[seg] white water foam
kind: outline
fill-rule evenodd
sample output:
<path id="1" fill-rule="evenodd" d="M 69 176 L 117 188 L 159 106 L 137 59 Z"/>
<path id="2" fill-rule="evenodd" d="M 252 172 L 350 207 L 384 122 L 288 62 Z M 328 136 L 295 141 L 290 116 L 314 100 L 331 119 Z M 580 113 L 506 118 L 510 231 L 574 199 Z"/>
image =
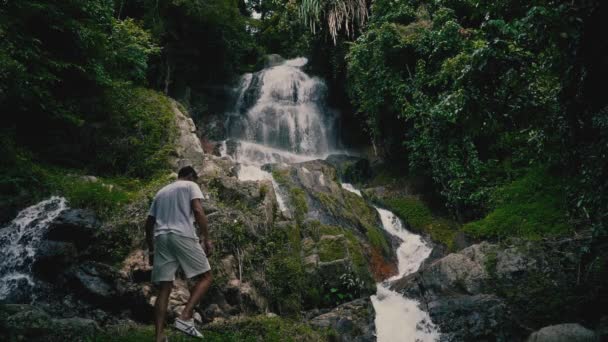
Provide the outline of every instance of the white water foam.
<path id="1" fill-rule="evenodd" d="M 376 314 L 375 322 L 378 342 L 412 341 L 429 342 L 439 340 L 440 334 L 438 328 L 432 323 L 429 314 L 420 309 L 419 302 L 413 299 L 407 298 L 390 289 L 390 282 L 417 271 L 424 260 L 430 255 L 432 248 L 425 243 L 420 236 L 407 231 L 403 226 L 401 220 L 388 210 L 376 207 L 381 219 L 383 227 L 388 233 L 399 238 L 402 242 L 396 251 L 398 259 L 398 274 L 377 285 L 377 293 L 371 298 Z M 342 183 L 342 188 L 361 196 L 361 192 L 349 183 Z"/>
<path id="2" fill-rule="evenodd" d="M 52 197 L 35 205 L 29 207 L 21 211 L 14 220 L 0 230 L 0 272 L 0 300 L 5 300 L 18 288 L 23 291 L 23 286 L 30 287 L 34 286 L 34 281 L 31 274 L 32 265 L 35 260 L 39 245 L 50 224 L 63 210 L 67 209 L 67 202 L 65 198 L 59 197 Z"/>

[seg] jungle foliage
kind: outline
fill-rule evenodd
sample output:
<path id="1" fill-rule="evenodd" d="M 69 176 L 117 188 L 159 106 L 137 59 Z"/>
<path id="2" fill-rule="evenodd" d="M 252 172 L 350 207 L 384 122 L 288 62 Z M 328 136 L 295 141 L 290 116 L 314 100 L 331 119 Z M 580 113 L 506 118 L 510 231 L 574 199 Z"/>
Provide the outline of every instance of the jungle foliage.
<path id="1" fill-rule="evenodd" d="M 567 197 L 571 215 L 571 221 L 594 225 L 596 233 L 603 234 L 608 212 L 606 193 L 606 129 L 608 101 L 597 91 L 601 79 L 607 74 L 606 39 L 600 32 L 605 31 L 606 6 L 598 1 L 562 1 L 552 0 L 491 2 L 482 0 L 398 1 L 379 0 L 373 2 L 368 27 L 352 44 L 347 55 L 348 91 L 361 120 L 374 141 L 385 148 L 386 155 L 393 160 L 407 160 L 412 172 L 430 177 L 453 213 L 461 222 L 481 217 L 494 207 L 491 200 L 497 189 L 527 174 L 537 167 L 548 169 L 547 177 L 567 177 L 557 195 Z"/>

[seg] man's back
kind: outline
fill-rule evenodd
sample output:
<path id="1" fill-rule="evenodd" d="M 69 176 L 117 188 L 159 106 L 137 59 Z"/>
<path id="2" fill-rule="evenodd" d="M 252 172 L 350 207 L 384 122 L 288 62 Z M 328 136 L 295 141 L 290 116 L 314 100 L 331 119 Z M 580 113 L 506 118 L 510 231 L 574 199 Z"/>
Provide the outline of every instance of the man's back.
<path id="1" fill-rule="evenodd" d="M 191 202 L 194 199 L 202 199 L 203 195 L 198 185 L 192 181 L 182 180 L 178 180 L 160 189 L 155 197 L 150 210 L 150 215 L 156 219 L 154 234 L 156 236 L 168 233 L 172 233 L 183 236 L 198 239 L 194 225 L 194 216 L 192 211 Z"/>

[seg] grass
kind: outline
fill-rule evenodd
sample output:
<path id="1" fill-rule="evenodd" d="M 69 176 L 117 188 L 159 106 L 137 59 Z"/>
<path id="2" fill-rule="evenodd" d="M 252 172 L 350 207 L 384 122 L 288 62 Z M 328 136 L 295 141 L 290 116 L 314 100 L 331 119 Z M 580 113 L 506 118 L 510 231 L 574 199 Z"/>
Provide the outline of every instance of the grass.
<path id="1" fill-rule="evenodd" d="M 493 208 L 485 218 L 467 224 L 463 227 L 464 231 L 478 238 L 485 238 L 500 239 L 510 237 L 516 237 L 534 240 L 544 237 L 553 237 L 567 234 L 572 231 L 572 226 L 568 225 L 566 199 L 563 185 L 561 180 L 553 176 L 545 168 L 537 168 L 529 171 L 525 176 L 499 188 L 494 192 L 491 200 Z"/>
<path id="2" fill-rule="evenodd" d="M 270 342 L 289 341 L 326 341 L 332 333 L 330 330 L 314 330 L 310 327 L 298 321 L 275 317 L 256 316 L 241 319 L 235 322 L 206 326 L 202 331 L 205 341 L 216 342 L 225 342 L 238 341 L 249 342 L 266 341 Z M 154 337 L 154 329 L 150 326 L 127 326 L 111 328 L 88 340 L 92 342 L 99 342 L 106 341 L 111 342 L 152 341 Z M 189 337 L 172 329 L 167 329 L 169 341 L 187 342 L 200 340 Z"/>

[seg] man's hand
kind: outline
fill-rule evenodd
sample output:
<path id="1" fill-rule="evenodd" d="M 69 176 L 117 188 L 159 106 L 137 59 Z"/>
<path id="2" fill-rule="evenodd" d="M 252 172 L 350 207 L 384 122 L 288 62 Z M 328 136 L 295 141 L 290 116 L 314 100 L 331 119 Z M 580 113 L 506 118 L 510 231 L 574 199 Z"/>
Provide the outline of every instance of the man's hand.
<path id="1" fill-rule="evenodd" d="M 204 241 L 203 247 L 206 255 L 209 257 L 213 254 L 214 247 L 211 241 L 207 239 L 207 240 Z"/>

